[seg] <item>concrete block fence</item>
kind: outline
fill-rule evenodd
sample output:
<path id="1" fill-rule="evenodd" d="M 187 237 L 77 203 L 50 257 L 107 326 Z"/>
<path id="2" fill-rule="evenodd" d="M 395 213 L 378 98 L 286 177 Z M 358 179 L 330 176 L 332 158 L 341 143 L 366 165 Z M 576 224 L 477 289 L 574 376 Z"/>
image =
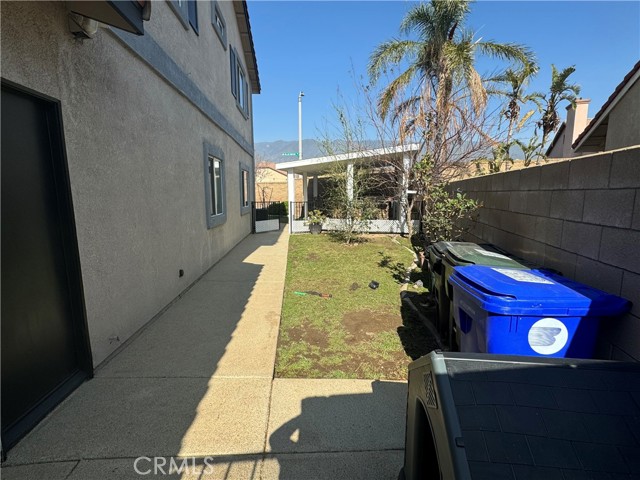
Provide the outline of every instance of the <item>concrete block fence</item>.
<path id="1" fill-rule="evenodd" d="M 563 161 L 459 181 L 451 184 L 451 188 L 463 191 L 483 204 L 476 219 L 468 223 L 468 240 L 493 243 L 510 252 L 543 266 L 559 270 L 567 277 L 631 300 L 634 304 L 632 312 L 624 318 L 603 323 L 597 349 L 598 358 L 640 361 L 640 145 L 610 152 L 569 159 Z"/>

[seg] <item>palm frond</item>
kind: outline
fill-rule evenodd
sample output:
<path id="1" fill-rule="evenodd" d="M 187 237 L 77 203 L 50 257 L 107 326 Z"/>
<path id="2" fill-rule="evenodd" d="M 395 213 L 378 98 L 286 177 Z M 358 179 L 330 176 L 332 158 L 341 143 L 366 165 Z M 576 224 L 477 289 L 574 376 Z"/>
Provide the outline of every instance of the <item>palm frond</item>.
<path id="1" fill-rule="evenodd" d="M 404 40 L 394 39 L 378 45 L 370 57 L 368 67 L 368 72 L 372 82 L 376 82 L 384 71 L 390 66 L 399 64 L 402 60 L 408 58 L 411 62 L 411 58 L 415 55 L 419 47 L 418 43 L 412 40 Z"/>
<path id="2" fill-rule="evenodd" d="M 508 61 L 516 61 L 524 65 L 528 64 L 533 56 L 528 47 L 522 45 L 510 43 L 498 43 L 491 41 L 482 41 L 476 43 L 478 50 L 486 55 Z"/>
<path id="3" fill-rule="evenodd" d="M 391 104 L 393 100 L 403 88 L 410 84 L 416 74 L 417 68 L 412 65 L 399 76 L 390 83 L 383 91 L 378 101 L 378 110 L 382 119 L 385 119 L 388 113 Z"/>

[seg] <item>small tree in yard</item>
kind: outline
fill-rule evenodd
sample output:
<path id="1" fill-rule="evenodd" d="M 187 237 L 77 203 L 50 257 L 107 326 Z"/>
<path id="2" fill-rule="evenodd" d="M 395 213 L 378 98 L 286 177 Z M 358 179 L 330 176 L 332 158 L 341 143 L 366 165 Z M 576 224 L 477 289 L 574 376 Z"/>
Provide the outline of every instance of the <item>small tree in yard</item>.
<path id="1" fill-rule="evenodd" d="M 480 205 L 476 200 L 467 198 L 465 194 L 460 192 L 449 193 L 445 184 L 441 184 L 432 188 L 430 192 L 422 223 L 425 236 L 431 242 L 458 240 L 467 229 L 462 224 L 467 220 L 471 219 Z"/>
<path id="2" fill-rule="evenodd" d="M 372 183 L 375 178 L 366 167 L 356 165 L 352 167 L 336 162 L 331 168 L 323 198 L 328 215 L 337 223 L 337 233 L 340 239 L 349 244 L 356 240 L 363 234 L 369 232 L 371 220 L 376 219 L 377 211 L 375 202 L 365 194 L 373 187 Z M 353 169 L 352 180 L 349 173 L 349 169 Z"/>
<path id="3" fill-rule="evenodd" d="M 256 200 L 260 202 L 266 203 L 271 201 L 273 190 L 269 185 L 264 183 L 268 177 L 268 172 L 267 167 L 269 166 L 269 162 L 262 156 L 256 153 L 255 156 L 255 163 L 254 178 L 256 189 Z"/>

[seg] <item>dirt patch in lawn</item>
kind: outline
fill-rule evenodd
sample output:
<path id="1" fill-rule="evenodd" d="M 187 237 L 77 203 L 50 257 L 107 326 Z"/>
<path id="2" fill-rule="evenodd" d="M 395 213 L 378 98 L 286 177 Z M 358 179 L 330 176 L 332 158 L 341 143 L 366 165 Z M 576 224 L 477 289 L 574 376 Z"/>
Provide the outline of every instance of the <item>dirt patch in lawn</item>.
<path id="1" fill-rule="evenodd" d="M 289 340 L 293 342 L 299 342 L 303 341 L 316 346 L 322 349 L 328 348 L 328 341 L 326 332 L 307 324 L 304 324 L 299 326 L 291 327 L 288 331 Z"/>
<path id="2" fill-rule="evenodd" d="M 412 360 L 406 356 L 403 352 L 396 352 L 390 358 L 384 359 L 375 356 L 362 353 L 347 356 L 337 363 L 332 363 L 328 364 L 324 362 L 323 353 L 313 353 L 309 352 L 306 357 L 314 360 L 313 373 L 311 376 L 315 378 L 370 378 L 372 374 L 380 378 L 395 380 L 406 380 L 407 365 Z"/>
<path id="3" fill-rule="evenodd" d="M 378 333 L 395 330 L 400 321 L 397 315 L 380 313 L 369 310 L 360 310 L 362 311 L 349 312 L 344 315 L 342 323 L 350 337 L 350 341 L 354 343 L 358 342 L 371 340 Z"/>
<path id="4" fill-rule="evenodd" d="M 321 257 L 316 253 L 309 253 L 307 256 L 307 260 L 312 261 L 316 261 L 320 260 Z"/>

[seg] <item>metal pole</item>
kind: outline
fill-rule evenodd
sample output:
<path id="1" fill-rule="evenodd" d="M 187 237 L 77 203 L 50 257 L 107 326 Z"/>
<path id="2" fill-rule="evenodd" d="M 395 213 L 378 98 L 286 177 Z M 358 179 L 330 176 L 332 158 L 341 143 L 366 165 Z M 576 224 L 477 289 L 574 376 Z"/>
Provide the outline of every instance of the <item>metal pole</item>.
<path id="1" fill-rule="evenodd" d="M 304 92 L 300 91 L 298 99 L 298 111 L 299 115 L 298 130 L 298 140 L 299 140 L 298 158 L 300 161 L 303 157 L 302 146 L 302 97 L 304 96 Z"/>

